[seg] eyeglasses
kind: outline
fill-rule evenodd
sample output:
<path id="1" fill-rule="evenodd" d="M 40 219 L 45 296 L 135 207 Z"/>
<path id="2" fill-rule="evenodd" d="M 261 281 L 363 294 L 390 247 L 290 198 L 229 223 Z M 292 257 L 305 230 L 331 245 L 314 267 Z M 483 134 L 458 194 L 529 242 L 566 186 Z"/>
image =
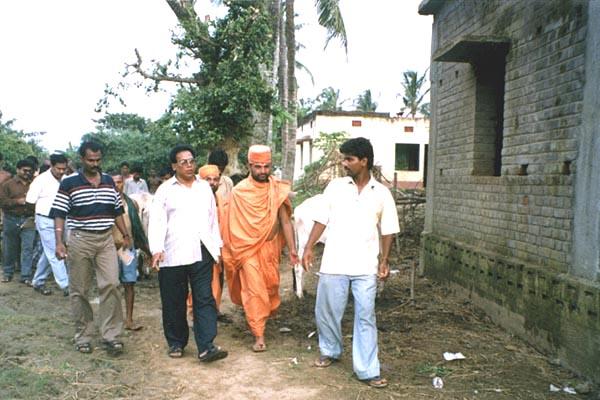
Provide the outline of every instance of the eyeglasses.
<path id="1" fill-rule="evenodd" d="M 195 165 L 196 161 L 194 158 L 192 158 L 188 159 L 180 160 L 176 163 L 180 166 L 191 166 Z"/>

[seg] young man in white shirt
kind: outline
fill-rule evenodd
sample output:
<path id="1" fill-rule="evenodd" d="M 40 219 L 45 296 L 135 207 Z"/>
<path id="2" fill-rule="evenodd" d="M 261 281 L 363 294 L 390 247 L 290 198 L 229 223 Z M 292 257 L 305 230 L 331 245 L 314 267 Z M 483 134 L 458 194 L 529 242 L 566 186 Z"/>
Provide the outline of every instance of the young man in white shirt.
<path id="1" fill-rule="evenodd" d="M 186 315 L 186 302 L 189 284 L 192 290 L 194 321 L 193 329 L 198 352 L 198 357 L 201 362 L 209 362 L 224 358 L 228 353 L 212 343 L 217 333 L 217 310 L 211 287 L 213 264 L 219 259 L 222 243 L 219 231 L 217 209 L 213 193 L 208 183 L 202 180 L 195 174 L 196 168 L 193 149 L 185 145 L 179 145 L 171 150 L 170 157 L 175 176 L 164 182 L 156 191 L 151 208 L 148 232 L 149 245 L 152 256 L 152 268 L 159 271 L 159 281 L 162 307 L 163 329 L 169 347 L 168 356 L 175 358 L 181 357 L 189 339 L 189 330 Z"/>
<path id="2" fill-rule="evenodd" d="M 124 180 L 124 188 L 123 192 L 129 196 L 133 194 L 144 193 L 149 193 L 148 185 L 145 180 L 141 178 L 142 168 L 138 165 L 134 165 L 131 171 L 131 178 L 127 179 L 123 178 Z"/>
<path id="3" fill-rule="evenodd" d="M 49 217 L 51 208 L 59 188 L 60 182 L 67 169 L 68 158 L 61 154 L 52 154 L 50 158 L 51 168 L 36 177 L 31 184 L 26 196 L 26 203 L 35 204 L 35 223 L 43 249 L 43 253 L 38 262 L 32 284 L 34 290 L 44 295 L 51 295 L 51 290 L 44 285 L 51 269 L 55 280 L 62 291 L 64 296 L 68 296 L 68 274 L 64 261 L 57 258 L 55 253 L 56 247 L 54 219 Z"/>
<path id="4" fill-rule="evenodd" d="M 323 193 L 322 202 L 305 248 L 302 261 L 305 270 L 312 266 L 314 245 L 328 226 L 327 237 L 319 275 L 315 313 L 319 336 L 320 357 L 314 365 L 321 368 L 327 367 L 341 357 L 343 341 L 341 322 L 347 302 L 349 290 L 352 290 L 355 308 L 352 357 L 354 371 L 358 379 L 375 388 L 387 387 L 387 380 L 380 376 L 380 365 L 378 357 L 377 332 L 375 313 L 375 303 L 377 279 L 385 280 L 389 275 L 388 258 L 393 237 L 399 230 L 399 225 L 395 203 L 389 189 L 374 179 L 370 172 L 373 165 L 373 147 L 366 138 L 353 138 L 343 143 L 340 147 L 343 158 L 342 164 L 347 176 L 332 180 Z M 381 232 L 381 251 L 379 247 L 379 232 Z"/>

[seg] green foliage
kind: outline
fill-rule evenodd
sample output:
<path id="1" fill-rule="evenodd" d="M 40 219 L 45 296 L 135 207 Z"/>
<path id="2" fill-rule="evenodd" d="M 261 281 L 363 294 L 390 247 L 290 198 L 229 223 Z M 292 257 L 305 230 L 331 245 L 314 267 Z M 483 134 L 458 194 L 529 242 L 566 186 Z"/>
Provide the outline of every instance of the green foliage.
<path id="1" fill-rule="evenodd" d="M 322 91 L 315 100 L 316 106 L 316 110 L 325 111 L 342 111 L 342 104 L 347 100 L 340 100 L 340 89 L 337 90 L 332 87 L 326 87 Z"/>
<path id="2" fill-rule="evenodd" d="M 272 16 L 267 12 L 266 1 L 230 1 L 225 3 L 229 8 L 228 14 L 223 18 L 211 24 L 211 29 L 207 31 L 203 28 L 206 24 L 195 21 L 183 24 L 184 30 L 183 35 L 174 40 L 184 54 L 200 55 L 203 62 L 195 78 L 199 84 L 186 85 L 181 87 L 172 103 L 173 126 L 183 139 L 193 145 L 210 148 L 221 142 L 224 137 L 231 137 L 238 141 L 242 141 L 251 135 L 254 123 L 254 111 L 271 112 L 271 106 L 274 102 L 274 94 L 263 76 L 262 71 L 269 68 L 274 50 L 272 36 Z M 210 43 L 206 39 L 206 35 L 210 35 Z"/>
<path id="3" fill-rule="evenodd" d="M 443 377 L 448 375 L 452 373 L 453 369 L 442 366 L 432 365 L 429 363 L 427 363 L 417 366 L 417 373 L 423 375 Z"/>
<path id="4" fill-rule="evenodd" d="M 297 110 L 297 116 L 298 124 L 300 124 L 303 119 L 309 115 L 314 111 L 315 111 L 315 100 L 313 99 L 301 99 L 298 101 Z"/>
<path id="5" fill-rule="evenodd" d="M 108 113 L 103 118 L 94 121 L 97 123 L 97 129 L 102 130 L 135 130 L 140 132 L 144 132 L 151 121 L 137 114 L 125 113 Z"/>
<path id="6" fill-rule="evenodd" d="M 356 108 L 357 111 L 370 112 L 375 112 L 377 108 L 378 104 L 375 102 L 373 102 L 371 91 L 370 89 L 366 89 L 363 93 L 359 95 L 355 102 Z"/>
<path id="7" fill-rule="evenodd" d="M 4 160 L 4 168 L 14 174 L 15 172 L 15 166 L 17 162 L 26 157 L 32 155 L 36 156 L 40 162 L 47 157 L 47 153 L 44 148 L 39 145 L 37 141 L 39 136 L 43 134 L 38 132 L 24 132 L 21 130 L 17 130 L 12 127 L 14 120 L 2 121 L 2 114 L 0 111 L 0 147 Z"/>
<path id="8" fill-rule="evenodd" d="M 339 5 L 339 0 L 317 0 L 316 2 L 319 24 L 327 29 L 327 38 L 325 46 L 326 47 L 331 39 L 335 38 L 339 38 L 347 54 L 347 38 L 344 23 Z"/>
<path id="9" fill-rule="evenodd" d="M 429 117 L 429 103 L 422 103 L 424 98 L 430 89 L 422 90 L 426 80 L 427 69 L 420 77 L 416 71 L 410 70 L 403 72 L 403 80 L 402 85 L 404 92 L 402 96 L 404 107 L 401 108 L 402 113 L 406 111 L 415 119 L 417 112 L 421 112 L 425 117 Z"/>
<path id="10" fill-rule="evenodd" d="M 322 152 L 323 156 L 318 160 L 306 166 L 302 177 L 295 182 L 294 188 L 296 195 L 294 198 L 294 206 L 298 205 L 306 199 L 318 194 L 322 193 L 330 179 L 334 177 L 336 168 L 339 163 L 339 147 L 344 141 L 348 139 L 348 134 L 344 131 L 329 133 L 320 132 L 319 137 L 313 141 L 315 147 Z"/>
<path id="11" fill-rule="evenodd" d="M 98 121 L 97 131 L 86 134 L 82 137 L 82 141 L 89 140 L 96 140 L 104 145 L 103 170 L 113 174 L 119 170 L 119 164 L 123 161 L 127 161 L 132 165 L 137 164 L 141 165 L 146 173 L 152 170 L 157 171 L 170 163 L 168 156 L 170 149 L 181 140 L 171 127 L 172 122 L 169 116 L 165 116 L 154 122 L 145 119 L 135 114 L 107 114 L 104 118 Z M 75 160 L 79 159 L 78 153 Z"/>

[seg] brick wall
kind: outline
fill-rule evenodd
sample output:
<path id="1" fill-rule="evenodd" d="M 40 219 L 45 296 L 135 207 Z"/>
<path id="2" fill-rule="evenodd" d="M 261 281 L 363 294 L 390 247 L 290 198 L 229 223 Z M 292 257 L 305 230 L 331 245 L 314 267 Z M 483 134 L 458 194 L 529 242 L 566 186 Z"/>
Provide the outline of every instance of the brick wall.
<path id="1" fill-rule="evenodd" d="M 473 67 L 467 63 L 438 63 L 432 72 L 432 84 L 437 86 L 437 120 L 435 158 L 436 169 L 433 220 L 434 232 L 469 243 L 475 243 L 483 249 L 564 271 L 568 269 L 572 227 L 571 199 L 573 195 L 570 162 L 576 157 L 578 128 L 581 121 L 586 22 L 584 3 L 572 2 L 568 8 L 560 5 L 566 2 L 504 1 L 473 2 L 449 1 L 435 18 L 438 46 L 443 46 L 463 35 L 491 35 L 508 37 L 512 43 L 506 59 L 504 120 L 501 177 L 483 176 L 489 167 L 482 158 L 490 157 L 489 119 L 481 118 L 480 110 L 491 106 L 482 101 L 490 97 L 484 93 L 476 95 L 477 85 Z M 520 176 L 525 165 L 527 176 Z"/>
<path id="2" fill-rule="evenodd" d="M 452 44 L 467 38 L 501 38 L 510 45 L 504 64 L 501 167 L 499 176 L 492 175 L 489 162 L 494 150 L 491 129 L 496 122 L 491 111 L 494 95 L 482 82 L 476 62 L 433 62 L 431 68 L 432 113 L 426 219 L 421 260 L 427 274 L 464 290 L 499 323 L 562 360 L 564 364 L 596 381 L 600 380 L 600 299 L 599 238 L 600 164 L 597 160 L 600 149 L 600 96 L 596 93 L 600 80 L 600 50 L 595 47 L 600 40 L 600 34 L 588 30 L 588 25 L 595 30 L 600 22 L 600 2 L 577 0 L 445 0 L 425 0 L 420 7 L 434 13 L 432 48 L 433 56 L 453 50 Z"/>

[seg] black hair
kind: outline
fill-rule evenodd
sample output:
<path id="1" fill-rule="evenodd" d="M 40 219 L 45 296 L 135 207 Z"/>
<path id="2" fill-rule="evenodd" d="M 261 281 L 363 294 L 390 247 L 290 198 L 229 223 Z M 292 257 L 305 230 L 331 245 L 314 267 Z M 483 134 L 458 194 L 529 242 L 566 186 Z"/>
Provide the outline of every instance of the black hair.
<path id="1" fill-rule="evenodd" d="M 85 157 L 87 149 L 94 153 L 99 151 L 103 154 L 104 154 L 103 147 L 99 142 L 93 141 L 84 141 L 80 146 L 78 152 L 81 157 Z"/>
<path id="2" fill-rule="evenodd" d="M 128 162 L 126 161 L 124 161 L 120 163 L 120 168 L 124 167 L 125 166 L 129 168 L 130 166 Z"/>
<path id="3" fill-rule="evenodd" d="M 28 156 L 24 159 L 28 160 L 33 164 L 33 168 L 36 170 L 39 164 L 39 160 L 35 156 L 31 155 L 29 156 Z"/>
<path id="4" fill-rule="evenodd" d="M 26 158 L 17 162 L 16 167 L 18 169 L 20 169 L 24 167 L 29 167 L 33 169 L 35 169 L 35 166 L 31 160 L 27 158 Z"/>
<path id="5" fill-rule="evenodd" d="M 361 137 L 353 138 L 346 141 L 339 148 L 340 152 L 346 155 L 355 156 L 360 159 L 367 158 L 368 160 L 367 166 L 369 170 L 373 167 L 373 163 L 374 155 L 373 148 L 371 143 L 368 139 Z"/>
<path id="6" fill-rule="evenodd" d="M 224 150 L 220 149 L 214 149 L 209 155 L 207 164 L 217 165 L 218 166 L 224 169 L 228 164 L 228 156 L 227 154 Z"/>
<path id="7" fill-rule="evenodd" d="M 143 169 L 141 165 L 136 163 L 136 164 L 133 165 L 130 170 L 131 173 L 138 173 L 142 174 L 143 173 Z"/>
<path id="8" fill-rule="evenodd" d="M 166 166 L 162 168 L 161 169 L 159 173 L 160 178 L 161 177 L 168 174 L 172 176 L 173 175 L 173 171 L 171 166 Z"/>
<path id="9" fill-rule="evenodd" d="M 59 163 L 68 163 L 68 161 L 67 157 L 63 154 L 51 154 L 49 160 L 50 158 L 50 164 L 53 166 Z"/>
<path id="10" fill-rule="evenodd" d="M 191 152 L 192 156 L 195 157 L 195 153 L 192 147 L 188 145 L 182 144 L 178 145 L 176 145 L 170 152 L 169 158 L 172 164 L 177 162 L 176 155 L 182 152 L 187 151 Z"/>
<path id="11" fill-rule="evenodd" d="M 50 165 L 46 164 L 42 164 L 39 169 L 39 172 L 40 174 L 47 171 L 49 168 L 50 170 Z"/>

